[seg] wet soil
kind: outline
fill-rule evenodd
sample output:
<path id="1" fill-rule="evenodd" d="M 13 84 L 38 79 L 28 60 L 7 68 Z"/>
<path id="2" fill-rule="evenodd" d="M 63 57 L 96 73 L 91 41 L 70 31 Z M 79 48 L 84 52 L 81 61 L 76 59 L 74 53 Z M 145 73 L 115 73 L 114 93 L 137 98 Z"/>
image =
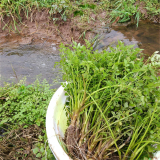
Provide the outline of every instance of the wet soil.
<path id="1" fill-rule="evenodd" d="M 58 48 L 58 44 L 55 39 L 53 42 L 51 39 L 44 38 L 38 39 L 24 37 L 20 35 L 15 34 L 14 36 L 7 36 L 6 37 L 4 33 L 0 40 L 0 74 L 1 82 L 0 86 L 4 81 L 11 82 L 17 82 L 25 76 L 27 77 L 27 84 L 33 83 L 35 80 L 37 75 L 39 75 L 38 77 L 43 80 L 44 78 L 51 83 L 59 75 L 58 73 L 59 69 L 54 69 L 54 64 L 60 60 Z M 145 58 L 152 55 L 156 51 L 160 51 L 160 24 L 151 23 L 150 21 L 140 20 L 138 28 L 137 28 L 135 23 L 130 23 L 116 24 L 112 28 L 108 27 L 102 27 L 95 30 L 99 35 L 100 41 L 95 45 L 95 49 L 101 50 L 102 49 L 106 49 L 110 46 L 116 46 L 119 40 L 124 41 L 125 45 L 129 45 L 133 44 L 135 48 L 138 47 L 142 48 Z"/>
<path id="2" fill-rule="evenodd" d="M 106 18 L 106 12 L 100 12 L 98 17 L 94 14 L 89 15 L 94 19 L 96 19 L 96 23 L 93 19 L 88 23 L 80 22 L 78 15 L 76 18 L 72 16 L 64 22 L 59 14 L 56 14 L 50 17 L 48 9 L 39 11 L 34 9 L 29 15 L 27 19 L 23 12 L 21 16 L 22 17 L 21 22 L 18 22 L 16 28 L 15 28 L 12 17 L 3 17 L 3 19 L 0 19 L 0 76 L 1 80 L 0 85 L 5 81 L 16 82 L 20 79 L 25 76 L 29 77 L 27 80 L 27 84 L 34 82 L 35 76 L 41 74 L 42 79 L 45 78 L 51 83 L 51 82 L 55 77 L 53 69 L 55 62 L 60 60 L 58 54 L 58 46 L 61 42 L 65 44 L 71 44 L 73 40 L 82 44 L 86 43 L 83 38 L 90 39 L 96 34 L 92 30 L 97 27 L 102 27 L 107 23 Z M 55 18 L 59 18 L 59 20 L 55 22 L 52 19 Z M 85 32 L 85 37 L 83 36 Z"/>
<path id="3" fill-rule="evenodd" d="M 109 22 L 109 21 L 110 20 L 106 21 L 107 13 L 105 12 L 100 12 L 97 17 L 97 15 L 95 14 L 91 14 L 89 18 L 93 18 L 88 22 L 84 21 L 83 22 L 81 21 L 79 16 L 73 17 L 75 16 L 68 17 L 66 21 L 63 21 L 60 14 L 56 14 L 51 16 L 50 17 L 49 10 L 45 9 L 47 10 L 40 10 L 42 11 L 34 10 L 29 14 L 28 19 L 22 12 L 22 17 L 21 22 L 18 22 L 18 24 L 15 29 L 12 17 L 8 17 L 6 16 L 2 18 L 4 19 L 0 19 L 0 37 L 4 37 L 7 36 L 10 38 L 14 37 L 15 40 L 16 36 L 21 36 L 21 38 L 18 38 L 19 43 L 24 44 L 28 44 L 32 43 L 33 40 L 39 41 L 44 40 L 48 42 L 53 43 L 60 44 L 61 41 L 65 44 L 71 44 L 73 40 L 82 44 L 84 44 L 84 32 L 85 34 L 85 38 L 88 39 L 92 38 L 94 34 L 93 29 L 103 26 Z M 53 22 L 53 18 L 58 18 L 58 20 Z"/>

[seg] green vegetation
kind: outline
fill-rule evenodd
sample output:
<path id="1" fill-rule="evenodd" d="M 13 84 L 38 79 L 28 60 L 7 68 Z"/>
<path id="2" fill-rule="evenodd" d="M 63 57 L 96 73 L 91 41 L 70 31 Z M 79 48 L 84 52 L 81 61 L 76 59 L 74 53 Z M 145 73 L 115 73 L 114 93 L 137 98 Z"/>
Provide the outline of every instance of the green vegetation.
<path id="1" fill-rule="evenodd" d="M 129 0 L 125 1 L 123 0 L 121 0 L 117 1 L 113 1 L 111 6 L 113 6 L 112 13 L 111 11 L 111 15 L 113 18 L 118 16 L 122 19 L 119 20 L 119 22 L 125 22 L 131 19 L 132 16 L 135 16 L 135 18 L 138 22 L 141 17 L 143 18 L 144 16 L 141 12 L 139 8 L 139 4 L 134 5 L 136 4 L 134 3 L 137 1 L 133 0 Z M 146 15 L 148 12 L 148 17 L 155 15 L 157 15 L 160 11 L 160 5 L 157 0 L 149 0 L 145 1 L 139 1 L 142 2 L 147 6 L 143 8 L 145 9 L 146 8 L 147 10 Z"/>
<path id="2" fill-rule="evenodd" d="M 160 150 L 160 125 L 156 122 L 160 122 L 160 79 L 156 75 L 159 64 L 153 61 L 153 57 L 144 64 L 142 59 L 138 59 L 136 55 L 140 53 L 140 49 L 133 49 L 132 46 L 124 46 L 120 41 L 116 48 L 110 48 L 110 51 L 103 51 L 100 53 L 97 51 L 93 51 L 91 44 L 86 41 L 86 46 L 74 43 L 71 50 L 61 44 L 62 59 L 60 64 L 64 73 L 64 79 L 69 82 L 65 89 L 69 98 L 69 108 L 65 108 L 69 117 L 68 124 L 71 128 L 67 132 L 77 129 L 81 134 L 76 143 L 82 152 L 81 157 L 85 156 L 86 158 L 100 157 L 100 159 L 105 159 L 113 153 L 117 153 L 120 159 L 124 160 L 128 157 L 132 160 L 149 158 L 155 150 Z M 16 148 L 14 151 L 15 155 L 10 154 L 10 159 L 15 158 L 25 158 L 54 159 L 47 143 L 47 139 L 45 131 L 45 118 L 48 105 L 54 91 L 45 80 L 41 85 L 38 80 L 33 84 L 29 85 L 25 85 L 25 81 L 21 81 L 17 84 L 10 84 L 6 83 L 4 87 L 0 88 L 0 133 L 5 130 L 4 137 L 0 137 L 0 158 L 6 157 L 12 148 Z M 97 21 L 90 15 L 95 14 L 99 18 L 98 14 L 105 13 L 112 23 L 118 18 L 118 22 L 121 23 L 132 20 L 136 20 L 138 26 L 139 19 L 154 16 L 160 14 L 160 3 L 156 0 L 141 0 L 144 4 L 145 13 L 142 13 L 139 4 L 134 5 L 138 0 L 72 0 L 1 0 L 0 5 L 0 19 L 2 23 L 4 22 L 3 30 L 13 24 L 14 29 L 18 31 L 17 26 L 22 23 L 23 18 L 30 19 L 35 12 L 47 10 L 51 21 L 55 22 L 59 20 L 65 21 L 76 18 L 82 23 L 87 24 L 92 20 Z M 67 140 L 68 138 L 74 139 L 73 134 L 68 134 L 66 142 L 68 149 L 68 153 L 72 156 L 73 152 L 79 154 L 80 150 L 75 150 L 75 140 L 70 145 Z M 32 147 L 32 154 L 22 145 L 28 142 Z M 12 19 L 5 23 L 6 16 Z M 108 21 L 105 16 L 104 21 Z M 22 137 L 21 133 L 26 133 Z M 84 30 L 83 35 L 86 35 Z M 157 148 L 153 147 L 155 144 Z M 2 151 L 4 155 L 1 155 Z"/>
<path id="3" fill-rule="evenodd" d="M 0 88 L 0 134 L 2 127 L 6 131 L 4 134 L 4 138 L 0 137 L 0 148 L 0 157 L 5 159 L 5 153 L 11 153 L 11 148 L 15 148 L 14 154 L 18 159 L 18 157 L 24 159 L 25 157 L 29 157 L 31 153 L 37 154 L 34 156 L 41 159 L 54 159 L 54 158 L 50 150 L 47 142 L 47 138 L 45 128 L 45 120 L 47 108 L 50 100 L 54 93 L 54 89 L 50 89 L 51 85 L 50 85 L 44 80 L 41 85 L 37 79 L 34 84 L 29 85 L 25 86 L 25 79 L 16 84 L 10 84 L 6 83 L 4 86 Z M 33 152 L 29 150 L 30 154 L 22 154 L 22 151 L 25 150 L 27 144 L 32 143 L 33 147 Z M 29 140 L 25 136 L 32 137 L 33 142 L 29 142 Z M 24 146 L 22 145 L 19 149 L 19 142 L 25 142 Z M 19 135 L 23 132 L 27 134 L 21 135 L 19 140 Z M 8 144 L 11 147 L 7 151 Z M 9 157 L 10 160 L 14 157 Z"/>
<path id="4" fill-rule="evenodd" d="M 138 59 L 137 55 L 141 53 L 139 48 L 133 49 L 133 46 L 126 46 L 120 41 L 116 47 L 117 48 L 110 48 L 110 51 L 103 50 L 102 52 L 94 51 L 90 43 L 86 41 L 87 46 L 82 46 L 74 42 L 73 46 L 66 47 L 61 44 L 61 57 L 60 66 L 62 69 L 64 79 L 70 83 L 64 85 L 66 93 L 69 98 L 66 105 L 70 107 L 65 108 L 69 117 L 68 122 L 69 127 L 68 127 L 66 135 L 66 145 L 69 155 L 75 158 L 75 154 L 81 159 L 106 159 L 113 153 L 117 153 L 121 160 L 125 160 L 129 158 L 131 160 L 136 160 L 147 158 L 151 158 L 153 152 L 160 149 L 160 86 L 160 77 L 155 76 L 160 66 L 153 57 L 148 59 L 146 63 L 143 62 L 144 58 Z M 156 144 L 157 147 L 152 147 Z"/>
<path id="5" fill-rule="evenodd" d="M 15 29 L 17 29 L 16 27 L 18 22 L 21 22 L 22 18 L 22 17 L 26 17 L 28 19 L 35 10 L 42 10 L 46 9 L 49 11 L 50 17 L 52 17 L 53 21 L 59 20 L 59 18 L 53 18 L 52 16 L 56 14 L 60 14 L 61 15 L 61 19 L 65 21 L 69 18 L 73 18 L 73 16 L 80 16 L 79 20 L 83 22 L 89 22 L 92 18 L 90 17 L 91 13 L 97 14 L 98 15 L 100 13 L 105 12 L 110 15 L 110 17 L 114 22 L 115 18 L 120 17 L 119 22 L 125 22 L 130 20 L 134 16 L 137 21 L 138 22 L 140 18 L 141 18 L 145 17 L 138 8 L 139 8 L 139 4 L 135 5 L 135 3 L 138 1 L 134 0 L 101 0 L 96 1 L 90 0 L 84 0 L 86 1 L 80 0 L 76 0 L 72 1 L 68 0 L 15 0 L 2 0 L 0 4 L 0 17 L 4 18 L 4 16 L 11 17 L 13 20 Z M 142 7 L 147 10 L 148 17 L 155 16 L 153 15 L 158 15 L 160 11 L 160 3 L 158 3 L 158 0 L 143 0 L 139 2 L 144 2 L 144 4 L 146 4 Z M 3 29 L 8 25 L 7 23 Z"/>
<path id="6" fill-rule="evenodd" d="M 137 53 L 140 57 L 140 48 L 134 49 L 130 46 L 126 46 L 121 42 L 114 48 L 112 48 L 108 51 L 103 50 L 102 52 L 94 51 L 90 43 L 86 40 L 86 47 L 76 43 L 68 47 L 61 45 L 61 58 L 60 65 L 62 69 L 63 78 L 69 82 L 67 86 L 64 85 L 66 93 L 69 97 L 68 108 L 65 108 L 69 116 L 68 123 L 70 130 L 67 130 L 66 146 L 68 149 L 68 153 L 72 156 L 73 152 L 79 154 L 79 149 L 75 150 L 75 140 L 70 145 L 68 142 L 69 138 L 74 139 L 76 134 L 68 134 L 72 131 L 78 129 L 77 135 L 81 134 L 76 143 L 82 151 L 80 156 L 89 158 L 98 157 L 105 159 L 113 153 L 117 153 L 120 159 L 124 160 L 128 157 L 132 160 L 136 159 L 151 158 L 153 152 L 160 149 L 160 126 L 158 122 L 160 122 L 160 77 L 157 77 L 156 74 L 160 65 L 159 60 L 155 58 L 156 52 L 144 65 L 143 58 L 137 58 Z M 15 155 L 9 154 L 11 158 L 25 158 L 54 159 L 47 142 L 47 138 L 45 128 L 45 121 L 46 111 L 50 100 L 53 95 L 55 90 L 51 89 L 49 84 L 44 80 L 41 85 L 38 80 L 33 84 L 29 85 L 25 85 L 25 79 L 16 84 L 6 84 L 0 88 L 0 134 L 5 129 L 4 137 L 0 137 L 0 157 L 5 159 L 9 152 Z M 26 149 L 26 144 L 32 145 L 32 148 Z M 155 144 L 157 148 L 153 147 Z"/>

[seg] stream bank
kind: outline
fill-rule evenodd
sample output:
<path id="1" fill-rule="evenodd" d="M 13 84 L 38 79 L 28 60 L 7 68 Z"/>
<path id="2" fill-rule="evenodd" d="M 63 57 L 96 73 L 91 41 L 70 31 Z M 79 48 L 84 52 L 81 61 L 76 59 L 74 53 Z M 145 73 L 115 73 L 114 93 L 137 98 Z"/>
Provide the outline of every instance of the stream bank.
<path id="1" fill-rule="evenodd" d="M 60 61 L 58 44 L 54 41 L 41 38 L 42 39 L 38 39 L 25 38 L 19 35 L 13 36 L 5 36 L 1 38 L 0 43 L 0 60 L 1 68 L 0 66 L 1 82 L 1 86 L 4 81 L 9 82 L 16 82 L 26 76 L 27 78 L 26 84 L 34 83 L 37 75 L 42 81 L 45 77 L 49 83 L 53 83 L 53 79 L 56 79 L 58 75 L 58 69 L 54 69 L 55 62 Z M 136 24 L 128 23 L 124 23 L 123 25 L 117 24 L 114 27 L 106 29 L 102 29 L 98 31 L 98 38 L 99 40 L 95 47 L 95 49 L 101 50 L 106 49 L 110 46 L 117 46 L 118 40 L 122 41 L 126 45 L 134 45 L 135 49 L 138 47 L 145 50 L 142 51 L 146 59 L 147 58 L 152 55 L 155 51 L 160 51 L 160 25 L 158 24 L 152 23 L 148 21 L 139 21 L 139 26 L 137 29 Z"/>

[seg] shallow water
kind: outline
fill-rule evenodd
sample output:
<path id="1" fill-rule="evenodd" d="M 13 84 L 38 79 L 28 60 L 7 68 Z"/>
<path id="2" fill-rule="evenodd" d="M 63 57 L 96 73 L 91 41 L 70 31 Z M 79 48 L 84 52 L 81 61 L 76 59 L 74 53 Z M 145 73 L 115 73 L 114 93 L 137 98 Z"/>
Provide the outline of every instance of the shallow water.
<path id="1" fill-rule="evenodd" d="M 40 44 L 30 44 L 18 45 L 14 45 L 9 42 L 0 47 L 0 55 L 1 73 L 0 71 L 2 83 L 2 81 L 12 82 L 16 82 L 24 77 L 28 77 L 26 83 L 29 84 L 35 81 L 35 80 L 38 74 L 38 78 L 42 80 L 45 79 L 50 82 L 51 84 L 53 80 L 57 75 L 58 69 L 53 69 L 54 67 L 55 62 L 59 61 L 60 60 L 59 53 L 55 45 L 56 44 L 50 44 L 46 43 Z"/>
<path id="2" fill-rule="evenodd" d="M 110 31 L 110 33 L 105 32 L 100 34 L 100 43 L 96 48 L 96 49 L 100 49 L 108 47 L 109 45 L 114 46 L 117 44 L 118 40 L 119 40 L 123 41 L 125 45 L 136 45 L 133 47 L 137 48 L 138 47 L 142 49 L 144 49 L 143 52 L 144 53 L 146 58 L 149 56 L 150 56 L 156 51 L 160 51 L 160 24 L 151 23 L 146 21 L 140 21 L 137 29 L 136 24 L 125 24 L 114 26 Z"/>
<path id="3" fill-rule="evenodd" d="M 39 78 L 43 80 L 44 78 L 51 83 L 57 77 L 58 73 L 58 69 L 54 69 L 54 64 L 60 60 L 58 49 L 56 45 L 52 43 L 49 43 L 44 41 L 40 43 L 33 43 L 29 40 L 28 44 L 18 44 L 16 38 L 12 37 L 12 39 L 6 38 L 0 39 L 0 76 L 1 82 L 0 80 L 0 85 L 2 85 L 4 81 L 12 82 L 16 82 L 21 79 L 25 76 L 27 77 L 27 85 L 35 81 L 37 75 L 39 75 Z M 136 25 L 131 24 L 113 27 L 110 31 L 110 33 L 106 32 L 101 32 L 100 37 L 100 42 L 96 48 L 97 49 L 107 48 L 110 45 L 115 46 L 119 40 L 123 41 L 127 45 L 133 44 L 137 47 L 143 48 L 145 53 L 146 57 L 152 55 L 156 51 L 160 51 L 160 24 L 149 23 L 145 21 L 141 21 L 138 28 L 136 28 Z"/>

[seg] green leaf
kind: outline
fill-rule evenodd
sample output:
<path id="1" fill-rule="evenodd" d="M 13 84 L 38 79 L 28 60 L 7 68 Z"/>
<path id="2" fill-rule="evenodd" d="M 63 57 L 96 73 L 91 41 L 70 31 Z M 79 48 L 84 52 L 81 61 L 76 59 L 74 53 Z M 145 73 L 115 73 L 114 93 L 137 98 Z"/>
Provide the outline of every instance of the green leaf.
<path id="1" fill-rule="evenodd" d="M 141 96 L 140 98 L 142 102 L 143 106 L 145 104 L 144 97 L 145 96 Z"/>
<path id="2" fill-rule="evenodd" d="M 150 146 L 148 146 L 148 152 L 153 153 L 154 149 L 154 147 Z"/>
<path id="3" fill-rule="evenodd" d="M 152 79 L 152 77 L 147 76 L 143 76 L 143 79 Z"/>
<path id="4" fill-rule="evenodd" d="M 84 11 L 80 11 L 76 10 L 78 11 L 74 11 L 74 16 L 81 15 L 85 14 L 82 12 Z"/>
<path id="5" fill-rule="evenodd" d="M 45 151 L 43 147 L 40 148 L 41 153 L 43 153 Z"/>
<path id="6" fill-rule="evenodd" d="M 129 107 L 128 106 L 128 102 L 125 102 L 124 105 L 125 108 Z"/>
<path id="7" fill-rule="evenodd" d="M 39 152 L 39 148 L 37 147 L 33 149 L 33 153 L 36 154 Z"/>
<path id="8" fill-rule="evenodd" d="M 37 156 L 35 157 L 40 158 L 41 156 L 41 154 L 39 153 L 35 155 Z"/>
<path id="9" fill-rule="evenodd" d="M 27 128 L 28 126 L 29 125 L 24 125 L 23 128 Z"/>
<path id="10" fill-rule="evenodd" d="M 160 152 L 160 145 L 157 145 L 157 150 L 159 150 Z"/>
<path id="11" fill-rule="evenodd" d="M 0 124 L 3 124 L 7 122 L 8 120 L 8 118 L 4 119 L 0 122 Z"/>

